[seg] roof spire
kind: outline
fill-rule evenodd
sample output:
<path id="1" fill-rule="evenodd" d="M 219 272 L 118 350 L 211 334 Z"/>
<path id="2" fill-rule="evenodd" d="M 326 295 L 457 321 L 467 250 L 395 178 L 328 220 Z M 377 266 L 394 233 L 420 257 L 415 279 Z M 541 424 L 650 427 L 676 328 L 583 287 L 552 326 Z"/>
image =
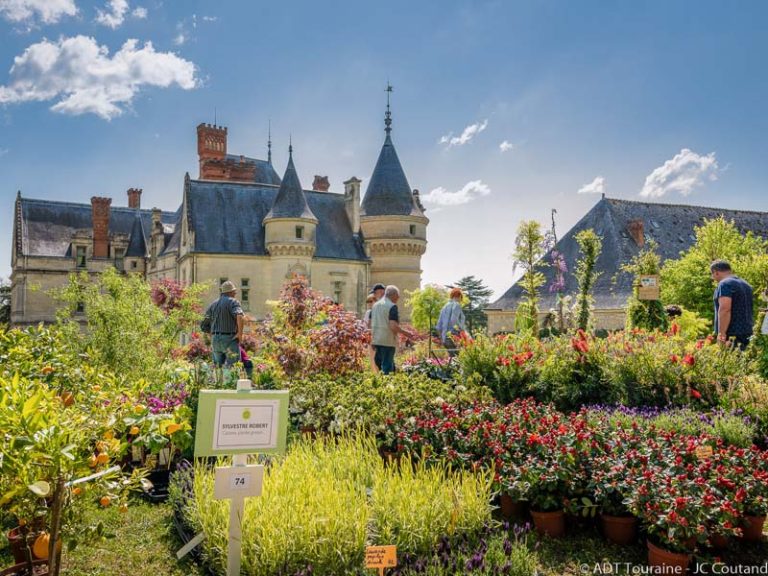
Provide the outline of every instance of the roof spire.
<path id="1" fill-rule="evenodd" d="M 292 136 L 293 135 L 289 134 L 289 159 L 292 159 Z"/>
<path id="2" fill-rule="evenodd" d="M 272 152 L 271 131 L 271 119 L 269 119 L 268 130 L 268 162 L 271 166 L 272 162 Z"/>
<path id="3" fill-rule="evenodd" d="M 391 117 L 390 100 L 390 96 L 393 91 L 393 87 L 391 85 L 388 80 L 386 89 L 387 95 L 387 109 L 385 115 L 385 132 L 389 135 L 392 129 L 391 128 L 392 121 Z"/>

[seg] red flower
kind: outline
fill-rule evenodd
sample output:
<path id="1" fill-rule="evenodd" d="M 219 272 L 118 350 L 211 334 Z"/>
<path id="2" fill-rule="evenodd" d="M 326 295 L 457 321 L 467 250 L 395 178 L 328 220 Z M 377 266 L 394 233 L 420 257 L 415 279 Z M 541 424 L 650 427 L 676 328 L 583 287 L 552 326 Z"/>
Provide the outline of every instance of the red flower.
<path id="1" fill-rule="evenodd" d="M 690 393 L 693 398 L 697 399 L 701 399 L 702 397 L 701 393 L 694 389 L 693 390 L 692 388 Z"/>
<path id="2" fill-rule="evenodd" d="M 671 354 L 673 355 L 670 355 L 670 361 L 674 364 L 678 363 L 679 361 L 679 356 L 675 354 Z"/>
<path id="3" fill-rule="evenodd" d="M 689 366 L 694 366 L 695 362 L 695 358 L 692 354 L 687 354 L 683 357 L 682 362 L 685 364 Z"/>
<path id="4" fill-rule="evenodd" d="M 677 322 L 673 322 L 671 326 L 670 331 L 672 335 L 678 335 L 680 331 L 680 327 L 678 323 Z"/>

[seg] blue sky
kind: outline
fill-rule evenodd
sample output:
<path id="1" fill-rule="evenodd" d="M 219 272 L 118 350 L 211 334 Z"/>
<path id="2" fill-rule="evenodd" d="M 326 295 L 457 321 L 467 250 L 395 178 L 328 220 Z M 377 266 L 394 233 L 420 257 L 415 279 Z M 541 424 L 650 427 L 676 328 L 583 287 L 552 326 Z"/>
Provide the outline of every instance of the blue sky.
<path id="1" fill-rule="evenodd" d="M 421 190 L 430 219 L 428 252 L 423 260 L 424 282 L 448 283 L 474 273 L 499 293 L 511 285 L 513 233 L 522 218 L 547 222 L 554 207 L 561 235 L 606 193 L 610 197 L 767 211 L 768 4 L 761 2 L 457 1 L 319 2 L 104 0 L 0 0 L 0 255 L 0 277 L 9 275 L 13 200 L 19 188 L 24 196 L 86 202 L 94 195 L 114 197 L 114 205 L 125 205 L 127 188 L 143 187 L 142 205 L 174 210 L 180 203 L 184 172 L 197 176 L 195 125 L 215 119 L 229 127 L 229 151 L 265 158 L 268 122 L 271 118 L 275 167 L 283 173 L 291 133 L 297 170 L 306 188 L 315 174 L 327 174 L 335 191 L 353 174 L 367 182 L 382 144 L 386 82 L 393 83 L 393 139 L 412 187 Z"/>

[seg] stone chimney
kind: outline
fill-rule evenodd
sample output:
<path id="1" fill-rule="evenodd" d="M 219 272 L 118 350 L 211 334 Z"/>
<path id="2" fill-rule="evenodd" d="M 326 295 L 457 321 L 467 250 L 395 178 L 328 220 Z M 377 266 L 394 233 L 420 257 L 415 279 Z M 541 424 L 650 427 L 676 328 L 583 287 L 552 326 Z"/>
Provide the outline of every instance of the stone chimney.
<path id="1" fill-rule="evenodd" d="M 361 181 L 354 176 L 344 183 L 345 208 L 353 233 L 357 234 L 360 230 L 360 189 Z"/>
<path id="2" fill-rule="evenodd" d="M 128 208 L 140 209 L 142 189 L 131 188 L 127 191 L 128 199 Z"/>
<path id="3" fill-rule="evenodd" d="M 98 258 L 108 258 L 109 254 L 109 229 L 111 198 L 97 197 L 91 197 L 92 213 L 93 243 L 93 257 Z"/>
<path id="4" fill-rule="evenodd" d="M 328 192 L 330 185 L 329 181 L 328 176 L 315 175 L 312 187 L 312 190 L 315 191 Z"/>
<path id="5" fill-rule="evenodd" d="M 627 231 L 634 241 L 639 248 L 643 248 L 645 239 L 644 236 L 644 225 L 643 220 L 639 219 L 633 219 L 628 222 L 627 227 Z"/>

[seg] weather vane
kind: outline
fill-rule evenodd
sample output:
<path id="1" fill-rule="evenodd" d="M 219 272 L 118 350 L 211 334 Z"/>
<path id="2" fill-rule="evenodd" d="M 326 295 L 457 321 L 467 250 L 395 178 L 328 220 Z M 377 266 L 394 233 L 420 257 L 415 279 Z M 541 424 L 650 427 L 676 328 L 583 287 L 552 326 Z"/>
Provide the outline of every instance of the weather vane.
<path id="1" fill-rule="evenodd" d="M 385 117 L 385 130 L 388 135 L 391 131 L 391 126 L 392 122 L 391 118 L 390 101 L 390 96 L 393 91 L 393 87 L 388 80 L 386 89 L 387 95 L 387 109 Z"/>

